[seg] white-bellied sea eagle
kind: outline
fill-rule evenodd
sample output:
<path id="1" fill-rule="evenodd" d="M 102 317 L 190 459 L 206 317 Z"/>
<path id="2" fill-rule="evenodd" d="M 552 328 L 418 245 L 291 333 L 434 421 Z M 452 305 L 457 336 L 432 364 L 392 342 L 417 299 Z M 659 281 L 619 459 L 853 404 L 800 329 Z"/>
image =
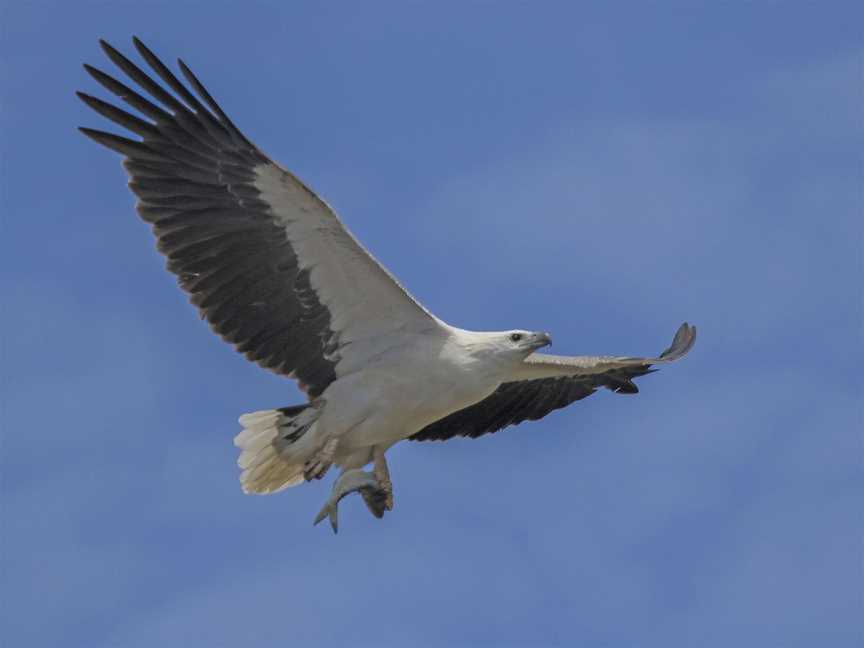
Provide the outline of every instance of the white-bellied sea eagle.
<path id="1" fill-rule="evenodd" d="M 246 493 L 272 493 L 323 476 L 334 463 L 343 470 L 315 523 L 329 516 L 335 532 L 339 499 L 358 491 L 376 518 L 393 508 L 393 490 L 384 453 L 400 440 L 443 440 L 458 436 L 476 437 L 528 420 L 535 420 L 603 388 L 629 395 L 638 391 L 632 379 L 653 371 L 650 366 L 675 361 L 688 353 L 697 331 L 685 322 L 678 330 L 670 347 L 656 358 L 597 356 L 564 357 L 535 353 L 552 342 L 548 333 L 522 330 L 475 332 L 451 326 L 428 311 L 352 236 L 329 206 L 296 177 L 273 161 L 242 134 L 185 64 L 177 60 L 186 86 L 136 37 L 134 47 L 164 86 L 103 40 L 99 42 L 110 60 L 144 91 L 143 95 L 89 64 L 84 67 L 95 80 L 146 118 L 141 118 L 81 91 L 77 95 L 93 110 L 139 137 L 135 139 L 81 127 L 86 136 L 122 155 L 141 218 L 151 225 L 167 266 L 215 332 L 260 366 L 297 381 L 309 399 L 307 403 L 242 415 L 235 443 L 240 449 L 241 486 Z"/>

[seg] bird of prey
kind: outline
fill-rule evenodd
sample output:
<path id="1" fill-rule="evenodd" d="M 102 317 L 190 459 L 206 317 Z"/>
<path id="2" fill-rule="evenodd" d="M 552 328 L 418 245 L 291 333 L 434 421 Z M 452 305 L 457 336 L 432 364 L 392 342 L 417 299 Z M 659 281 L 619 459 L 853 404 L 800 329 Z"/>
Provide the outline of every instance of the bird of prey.
<path id="1" fill-rule="evenodd" d="M 657 357 L 565 357 L 536 353 L 552 342 L 548 332 L 520 330 L 480 332 L 453 327 L 427 310 L 356 240 L 325 201 L 245 137 L 182 60 L 177 61 L 186 85 L 137 38 L 132 38 L 137 52 L 162 84 L 106 42 L 99 41 L 107 57 L 139 87 L 140 93 L 90 64 L 84 68 L 102 86 L 137 111 L 137 115 L 88 94 L 76 93 L 91 109 L 137 136 L 138 140 L 83 127 L 83 134 L 123 156 L 140 217 L 151 225 L 168 268 L 213 330 L 250 360 L 282 376 L 296 380 L 308 399 L 305 403 L 242 415 L 235 443 L 240 449 L 241 486 L 246 493 L 271 493 L 324 476 L 333 464 L 343 470 L 314 523 L 328 517 L 335 533 L 340 498 L 357 491 L 377 518 L 393 508 L 393 488 L 384 454 L 399 440 L 442 440 L 460 436 L 475 438 L 527 420 L 536 420 L 602 388 L 628 395 L 638 391 L 633 379 L 684 356 L 694 344 L 696 329 L 685 323 L 677 331 L 670 347 Z"/>

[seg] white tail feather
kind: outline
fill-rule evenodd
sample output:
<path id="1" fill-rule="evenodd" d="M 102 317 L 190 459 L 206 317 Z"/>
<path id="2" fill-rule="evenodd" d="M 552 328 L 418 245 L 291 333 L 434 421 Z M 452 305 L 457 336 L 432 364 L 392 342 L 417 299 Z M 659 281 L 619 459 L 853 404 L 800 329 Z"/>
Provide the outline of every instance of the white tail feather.
<path id="1" fill-rule="evenodd" d="M 305 449 L 310 447 L 310 443 L 299 443 L 307 434 L 313 436 L 311 428 L 320 412 L 312 407 L 298 407 L 279 410 L 265 410 L 242 415 L 238 420 L 244 429 L 234 438 L 234 444 L 242 450 L 237 462 L 242 471 L 240 478 L 242 488 L 245 493 L 270 494 L 304 482 L 303 469 L 307 458 Z"/>

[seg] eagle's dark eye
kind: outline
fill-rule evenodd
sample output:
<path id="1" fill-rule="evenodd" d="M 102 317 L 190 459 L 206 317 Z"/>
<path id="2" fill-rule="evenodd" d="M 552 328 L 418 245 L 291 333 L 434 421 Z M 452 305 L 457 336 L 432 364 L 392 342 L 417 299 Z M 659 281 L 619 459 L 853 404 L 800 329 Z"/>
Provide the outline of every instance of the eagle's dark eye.
<path id="1" fill-rule="evenodd" d="M 522 334 L 518 333 L 514 333 L 510 335 L 510 337 L 511 341 L 516 342 L 520 341 L 522 338 Z"/>

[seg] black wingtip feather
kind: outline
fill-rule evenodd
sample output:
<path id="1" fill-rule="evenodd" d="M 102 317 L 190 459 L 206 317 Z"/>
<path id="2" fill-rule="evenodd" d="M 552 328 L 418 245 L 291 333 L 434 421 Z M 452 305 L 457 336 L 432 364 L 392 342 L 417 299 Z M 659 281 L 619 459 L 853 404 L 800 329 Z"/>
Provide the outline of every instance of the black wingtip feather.
<path id="1" fill-rule="evenodd" d="M 172 115 L 154 104 L 124 84 L 118 81 L 106 73 L 88 64 L 84 64 L 85 69 L 99 84 L 137 110 L 158 122 L 169 122 L 173 119 Z"/>
<path id="2" fill-rule="evenodd" d="M 100 41 L 103 49 L 110 60 L 130 78 L 157 100 L 171 110 L 177 113 L 182 113 L 188 110 L 178 99 L 165 90 L 140 68 L 128 58 L 112 46 L 106 42 Z"/>
<path id="3" fill-rule="evenodd" d="M 297 259 L 284 233 L 276 231 L 269 205 L 262 200 L 253 184 L 258 164 L 270 161 L 241 133 L 186 65 L 180 61 L 181 74 L 173 74 L 135 35 L 131 40 L 144 63 L 139 67 L 102 38 L 98 41 L 105 54 L 131 81 L 117 79 L 86 63 L 83 69 L 103 87 L 152 123 L 142 121 L 121 109 L 85 93 L 78 93 L 79 98 L 96 112 L 133 132 L 143 136 L 143 142 L 87 127 L 78 128 L 83 135 L 127 158 L 123 163 L 131 177 L 130 187 L 139 198 L 137 208 L 143 219 L 153 224 L 161 249 L 166 248 L 169 270 L 181 276 L 183 285 L 203 307 L 202 314 L 221 337 L 244 349 L 250 360 L 302 381 L 311 399 L 320 394 L 335 377 L 331 346 L 330 315 L 305 280 L 298 278 Z M 314 345 L 291 346 L 297 340 L 305 340 L 320 337 L 323 353 Z M 262 274 L 244 271 L 253 261 Z"/>
<path id="4" fill-rule="evenodd" d="M 82 66 L 90 75 L 98 80 L 98 75 L 103 73 L 99 70 L 93 66 L 87 63 L 83 63 Z"/>
<path id="5" fill-rule="evenodd" d="M 149 136 L 154 137 L 159 135 L 159 131 L 154 125 L 124 111 L 119 108 L 96 97 L 87 94 L 80 91 L 75 91 L 78 98 L 96 112 L 117 124 L 126 128 L 143 137 Z"/>
<path id="6" fill-rule="evenodd" d="M 116 57 L 123 57 L 123 55 L 107 41 L 101 38 L 99 40 L 99 44 L 104 53 L 113 61 L 114 61 Z"/>
<path id="7" fill-rule="evenodd" d="M 109 133 L 85 127 L 79 127 L 78 130 L 83 134 L 98 143 L 124 156 L 137 159 L 146 159 L 158 161 L 164 161 L 164 157 L 154 152 L 142 143 Z"/>
<path id="8" fill-rule="evenodd" d="M 169 85 L 191 108 L 197 112 L 207 112 L 203 105 L 194 96 L 177 78 L 167 67 L 137 36 L 133 36 L 133 44 L 141 56 L 163 81 Z"/>
<path id="9" fill-rule="evenodd" d="M 178 58 L 177 63 L 180 68 L 183 75 L 195 91 L 237 140 L 253 149 L 256 147 L 245 137 L 223 110 L 188 66 L 184 63 L 182 59 Z"/>

